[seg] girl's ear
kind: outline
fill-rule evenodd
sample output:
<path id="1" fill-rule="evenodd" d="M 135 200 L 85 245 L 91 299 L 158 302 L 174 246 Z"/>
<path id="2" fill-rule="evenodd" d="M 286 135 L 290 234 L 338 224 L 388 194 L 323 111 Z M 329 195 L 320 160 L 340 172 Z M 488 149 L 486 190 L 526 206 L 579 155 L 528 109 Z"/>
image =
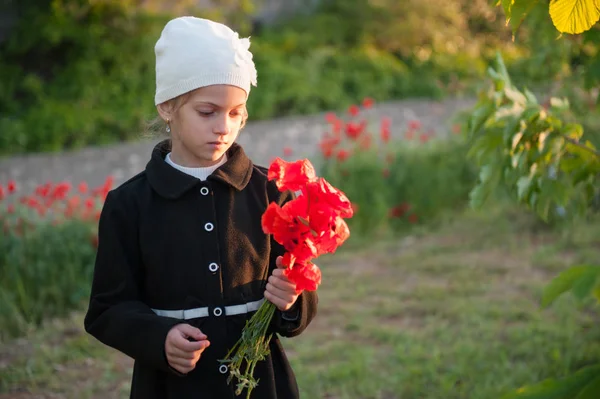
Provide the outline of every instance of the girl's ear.
<path id="1" fill-rule="evenodd" d="M 158 104 L 156 107 L 158 112 L 162 119 L 166 121 L 173 120 L 173 108 L 170 102 L 165 102 Z"/>

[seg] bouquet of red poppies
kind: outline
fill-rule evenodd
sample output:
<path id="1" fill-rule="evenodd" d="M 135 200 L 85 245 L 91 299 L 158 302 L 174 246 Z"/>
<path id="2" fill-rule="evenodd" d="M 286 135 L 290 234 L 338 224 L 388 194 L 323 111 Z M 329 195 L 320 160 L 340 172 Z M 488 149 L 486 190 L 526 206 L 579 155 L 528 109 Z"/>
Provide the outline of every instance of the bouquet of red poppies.
<path id="1" fill-rule="evenodd" d="M 353 214 L 352 205 L 344 193 L 330 185 L 325 179 L 317 177 L 310 161 L 306 159 L 289 163 L 277 157 L 271 164 L 268 173 L 268 180 L 274 180 L 281 193 L 289 190 L 296 193 L 297 197 L 280 206 L 274 202 L 270 203 L 262 217 L 262 229 L 267 234 L 272 234 L 274 239 L 286 249 L 283 257 L 284 273 L 288 279 L 295 283 L 298 293 L 304 290 L 315 291 L 321 281 L 321 271 L 312 261 L 322 254 L 333 253 L 350 235 L 349 229 L 343 218 L 351 218 Z M 271 336 L 265 335 L 275 311 L 275 306 L 266 300 L 245 326 L 241 337 L 222 362 L 229 364 L 229 383 L 235 377 L 238 381 L 236 393 L 238 396 L 247 387 L 247 399 L 258 383 L 253 377 L 254 368 L 257 362 L 264 359 L 269 353 L 269 343 Z M 246 367 L 242 371 L 242 366 L 245 361 Z"/>

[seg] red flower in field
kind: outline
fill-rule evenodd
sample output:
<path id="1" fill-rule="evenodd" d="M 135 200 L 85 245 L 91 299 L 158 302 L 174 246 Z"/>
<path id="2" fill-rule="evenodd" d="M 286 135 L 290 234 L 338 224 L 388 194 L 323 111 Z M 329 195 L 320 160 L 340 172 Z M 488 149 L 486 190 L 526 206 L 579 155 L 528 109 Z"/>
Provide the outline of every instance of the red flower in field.
<path id="1" fill-rule="evenodd" d="M 403 216 L 410 208 L 410 205 L 407 203 L 403 203 L 401 204 L 396 206 L 391 209 L 390 210 L 390 217 L 398 218 Z"/>
<path id="2" fill-rule="evenodd" d="M 422 133 L 419 137 L 420 142 L 424 144 L 425 143 L 427 143 L 429 141 L 430 137 L 428 134 L 424 133 Z"/>
<path id="3" fill-rule="evenodd" d="M 410 130 L 406 132 L 405 135 L 406 140 L 410 140 L 414 139 L 414 131 Z"/>
<path id="4" fill-rule="evenodd" d="M 284 273 L 291 281 L 295 282 L 297 292 L 302 292 L 303 290 L 312 291 L 316 290 L 321 281 L 321 271 L 317 266 L 311 263 L 305 264 L 296 264 L 291 268 L 285 269 Z"/>
<path id="5" fill-rule="evenodd" d="M 296 191 L 300 190 L 305 184 L 316 179 L 315 171 L 311 163 L 306 159 L 293 162 L 287 162 L 278 157 L 271 164 L 268 171 L 268 180 L 275 180 L 278 189 L 283 192 L 287 190 Z"/>
<path id="6" fill-rule="evenodd" d="M 7 207 L 7 213 L 9 214 L 13 214 L 15 212 L 15 208 L 14 204 L 9 204 Z"/>
<path id="7" fill-rule="evenodd" d="M 337 160 L 340 162 L 342 162 L 349 158 L 350 154 L 350 152 L 346 150 L 342 149 L 338 151 L 337 156 Z"/>
<path id="8" fill-rule="evenodd" d="M 345 126 L 344 127 L 344 122 L 341 120 L 335 120 L 333 123 L 332 131 L 335 137 L 336 136 L 340 136 L 341 133 Z"/>
<path id="9" fill-rule="evenodd" d="M 51 187 L 51 183 L 48 182 L 43 185 L 39 185 L 35 190 L 35 194 L 39 196 L 44 198 L 49 194 Z"/>
<path id="10" fill-rule="evenodd" d="M 70 183 L 66 182 L 61 182 L 55 186 L 50 195 L 52 199 L 59 200 L 61 200 L 65 198 L 67 193 L 70 191 L 71 187 Z"/>
<path id="11" fill-rule="evenodd" d="M 412 214 L 408 216 L 408 221 L 413 224 L 417 223 L 418 221 L 418 216 L 414 214 Z"/>
<path id="12" fill-rule="evenodd" d="M 374 103 L 374 102 L 373 98 L 367 97 L 365 99 L 364 97 L 362 104 L 365 109 L 369 109 L 373 107 Z"/>
<path id="13" fill-rule="evenodd" d="M 359 115 L 360 111 L 360 108 L 356 105 L 351 105 L 348 110 L 348 112 L 351 116 L 355 117 Z"/>
<path id="14" fill-rule="evenodd" d="M 94 206 L 94 200 L 91 198 L 87 198 L 85 202 L 85 206 L 87 210 L 91 210 Z"/>
<path id="15" fill-rule="evenodd" d="M 97 196 L 103 201 L 105 200 L 114 183 L 114 177 L 109 175 L 105 180 L 105 182 L 100 186 L 92 190 L 92 191 L 91 195 L 96 196 Z"/>
<path id="16" fill-rule="evenodd" d="M 388 168 L 384 168 L 386 169 L 383 169 L 382 174 L 384 178 L 388 178 L 390 174 L 390 172 Z"/>
<path id="17" fill-rule="evenodd" d="M 328 123 L 331 124 L 335 123 L 338 119 L 335 113 L 331 112 L 329 112 L 325 114 L 325 118 Z"/>
<path id="18" fill-rule="evenodd" d="M 94 219 L 97 221 L 99 221 L 101 216 L 101 211 L 96 211 L 96 213 L 94 215 Z"/>
<path id="19" fill-rule="evenodd" d="M 293 151 L 291 147 L 284 147 L 283 150 L 284 156 L 291 156 L 293 153 Z"/>
<path id="20" fill-rule="evenodd" d="M 366 126 L 366 121 L 363 121 L 359 123 L 348 123 L 346 126 L 346 134 L 348 138 L 355 140 L 362 134 Z"/>
<path id="21" fill-rule="evenodd" d="M 408 122 L 408 126 L 409 130 L 417 130 L 421 129 L 421 122 L 417 120 L 412 120 Z"/>
<path id="22" fill-rule="evenodd" d="M 7 186 L 8 193 L 11 194 L 15 192 L 16 192 L 17 188 L 16 183 L 14 180 L 9 180 Z"/>
<path id="23" fill-rule="evenodd" d="M 78 187 L 79 192 L 82 194 L 86 194 L 88 191 L 88 184 L 85 182 L 81 182 Z"/>
<path id="24" fill-rule="evenodd" d="M 0 185 L 0 200 L 3 200 L 5 198 L 5 194 L 4 189 L 2 185 Z"/>
<path id="25" fill-rule="evenodd" d="M 380 134 L 382 142 L 384 143 L 388 143 L 390 139 L 391 135 L 391 133 L 389 127 L 383 126 L 382 124 Z"/>
<path id="26" fill-rule="evenodd" d="M 391 119 L 388 117 L 383 117 L 381 120 L 381 127 L 384 128 L 389 129 L 391 126 Z"/>
<path id="27" fill-rule="evenodd" d="M 37 208 L 37 207 L 41 206 L 41 204 L 37 198 L 33 197 L 28 197 L 26 200 L 26 205 L 32 208 Z"/>

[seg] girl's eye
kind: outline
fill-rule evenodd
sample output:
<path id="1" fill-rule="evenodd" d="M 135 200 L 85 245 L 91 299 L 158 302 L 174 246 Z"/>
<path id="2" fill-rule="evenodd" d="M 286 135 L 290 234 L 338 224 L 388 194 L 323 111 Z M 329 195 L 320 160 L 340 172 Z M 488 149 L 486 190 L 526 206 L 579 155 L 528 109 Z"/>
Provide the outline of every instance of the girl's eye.
<path id="1" fill-rule="evenodd" d="M 198 111 L 199 114 L 203 116 L 209 116 L 213 114 L 213 111 Z"/>

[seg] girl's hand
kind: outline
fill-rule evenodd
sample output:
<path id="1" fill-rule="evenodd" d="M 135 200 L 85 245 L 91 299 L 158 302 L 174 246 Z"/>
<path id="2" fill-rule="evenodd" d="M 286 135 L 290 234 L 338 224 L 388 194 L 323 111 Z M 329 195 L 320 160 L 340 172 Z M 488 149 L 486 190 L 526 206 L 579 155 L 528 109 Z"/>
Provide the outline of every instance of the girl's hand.
<path id="1" fill-rule="evenodd" d="M 288 310 L 293 306 L 301 292 L 297 292 L 295 283 L 291 282 L 284 274 L 285 267 L 282 263 L 282 256 L 279 256 L 276 260 L 277 269 L 273 270 L 273 274 L 269 277 L 264 297 L 276 306 L 279 310 L 284 311 Z"/>
<path id="2" fill-rule="evenodd" d="M 199 329 L 187 324 L 178 324 L 171 328 L 165 340 L 165 350 L 168 362 L 170 366 L 182 374 L 186 374 L 193 370 L 201 356 L 202 352 L 210 345 L 206 335 L 202 333 Z M 193 341 L 189 341 L 190 337 Z"/>

